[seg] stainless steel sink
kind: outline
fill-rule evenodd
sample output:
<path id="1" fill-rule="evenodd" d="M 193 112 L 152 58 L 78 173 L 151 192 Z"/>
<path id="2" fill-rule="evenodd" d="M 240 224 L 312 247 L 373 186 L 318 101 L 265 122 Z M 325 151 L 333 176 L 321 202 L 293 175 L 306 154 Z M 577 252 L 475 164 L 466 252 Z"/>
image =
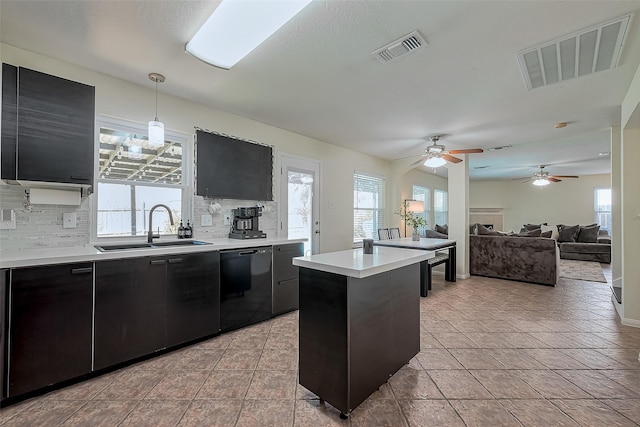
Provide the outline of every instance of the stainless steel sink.
<path id="1" fill-rule="evenodd" d="M 95 248 L 102 252 L 116 251 L 123 250 L 146 249 L 161 248 L 165 247 L 180 246 L 209 245 L 210 243 L 205 242 L 196 240 L 179 240 L 177 241 L 155 242 L 153 244 L 145 243 L 120 244 L 104 245 L 96 245 Z"/>

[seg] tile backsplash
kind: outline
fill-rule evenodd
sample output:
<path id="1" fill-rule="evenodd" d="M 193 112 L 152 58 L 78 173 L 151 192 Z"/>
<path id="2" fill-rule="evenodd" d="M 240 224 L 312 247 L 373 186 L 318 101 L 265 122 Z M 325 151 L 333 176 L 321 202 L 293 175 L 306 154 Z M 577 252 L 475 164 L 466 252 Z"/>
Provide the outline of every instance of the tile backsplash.
<path id="1" fill-rule="evenodd" d="M 30 210 L 22 206 L 25 199 L 25 187 L 20 186 L 0 184 L 0 209 L 11 209 L 15 211 L 16 223 L 16 229 L 0 230 L 0 251 L 10 251 L 41 248 L 64 247 L 75 247 L 87 245 L 91 242 L 91 222 L 93 218 L 91 208 L 93 195 L 83 198 L 80 206 L 50 205 L 32 205 Z M 188 215 L 183 215 L 186 224 L 186 219 L 192 220 L 195 239 L 227 238 L 231 226 L 223 224 L 225 215 L 231 215 L 232 208 L 255 206 L 255 201 L 249 201 L 226 199 L 215 199 L 222 206 L 219 212 L 212 215 L 208 211 L 211 200 L 198 196 L 194 196 L 193 219 Z M 263 214 L 259 219 L 259 228 L 270 237 L 275 237 L 277 233 L 277 202 L 265 202 Z M 77 216 L 76 229 L 63 229 L 63 213 L 75 212 Z M 212 226 L 201 226 L 202 215 L 211 215 Z"/>

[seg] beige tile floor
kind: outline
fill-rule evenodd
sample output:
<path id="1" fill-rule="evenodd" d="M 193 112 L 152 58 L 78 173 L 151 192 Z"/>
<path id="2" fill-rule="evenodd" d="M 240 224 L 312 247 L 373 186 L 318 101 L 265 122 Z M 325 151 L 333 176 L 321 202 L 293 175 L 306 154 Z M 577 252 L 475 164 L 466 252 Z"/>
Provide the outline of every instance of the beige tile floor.
<path id="1" fill-rule="evenodd" d="M 622 326 L 614 310 L 608 284 L 562 279 L 556 288 L 537 285 L 475 277 L 449 284 L 436 275 L 430 296 L 421 300 L 421 352 L 375 393 L 353 411 L 349 420 L 341 420 L 337 411 L 297 384 L 297 313 L 293 313 L 194 345 L 46 395 L 0 410 L 0 423 L 4 426 L 328 426 L 336 425 L 371 426 L 627 426 L 640 425 L 640 329 Z M 605 273 L 610 281 L 610 271 L 605 265 Z"/>

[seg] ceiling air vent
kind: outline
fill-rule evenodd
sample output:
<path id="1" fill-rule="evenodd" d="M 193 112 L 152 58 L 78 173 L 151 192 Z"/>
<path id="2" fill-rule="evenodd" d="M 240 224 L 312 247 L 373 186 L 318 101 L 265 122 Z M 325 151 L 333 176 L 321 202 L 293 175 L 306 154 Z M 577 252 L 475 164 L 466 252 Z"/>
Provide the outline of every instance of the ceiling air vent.
<path id="1" fill-rule="evenodd" d="M 612 69 L 617 66 L 631 15 L 626 16 L 589 28 L 525 50 L 518 53 L 518 58 L 528 90 L 605 70 Z"/>
<path id="2" fill-rule="evenodd" d="M 381 62 L 385 63 L 393 61 L 397 59 L 421 48 L 427 44 L 423 37 L 416 31 L 411 33 L 377 50 L 371 53 L 373 56 Z"/>

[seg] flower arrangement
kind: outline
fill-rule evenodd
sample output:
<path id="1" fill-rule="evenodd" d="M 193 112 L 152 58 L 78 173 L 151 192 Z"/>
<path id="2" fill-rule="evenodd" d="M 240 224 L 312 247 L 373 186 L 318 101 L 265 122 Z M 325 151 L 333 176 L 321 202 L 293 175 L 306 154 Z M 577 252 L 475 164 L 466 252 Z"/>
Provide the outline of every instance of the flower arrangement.
<path id="1" fill-rule="evenodd" d="M 426 227 L 428 224 L 426 220 L 422 217 L 418 215 L 414 212 L 408 209 L 408 200 L 403 201 L 403 206 L 401 210 L 394 212 L 395 214 L 399 215 L 406 225 L 412 226 L 412 236 L 415 241 L 419 239 L 418 233 L 418 229 L 422 227 Z"/>

